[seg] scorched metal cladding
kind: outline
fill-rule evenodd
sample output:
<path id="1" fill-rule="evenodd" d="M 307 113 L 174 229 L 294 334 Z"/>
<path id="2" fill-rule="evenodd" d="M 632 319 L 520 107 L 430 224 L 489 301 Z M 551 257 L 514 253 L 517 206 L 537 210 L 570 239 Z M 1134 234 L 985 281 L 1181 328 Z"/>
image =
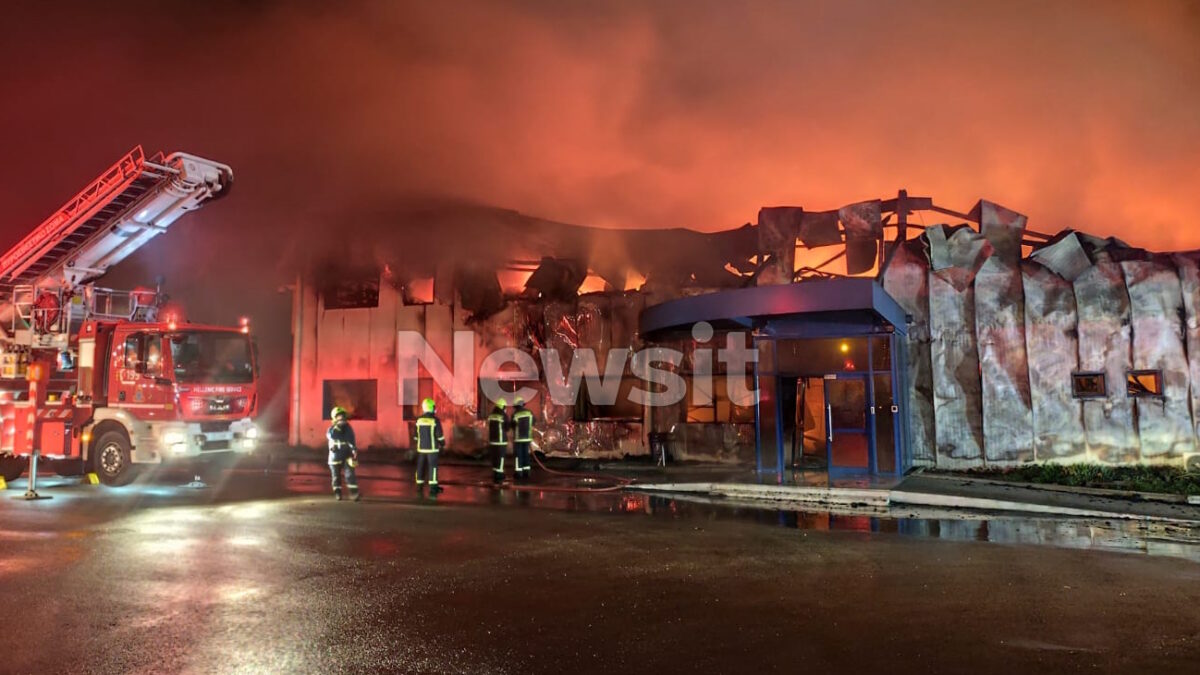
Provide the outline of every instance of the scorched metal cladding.
<path id="1" fill-rule="evenodd" d="M 718 325 L 710 343 L 701 346 L 688 335 L 640 335 L 637 322 L 643 309 L 673 300 L 751 286 L 781 285 L 848 276 L 875 278 L 909 316 L 897 346 L 905 465 L 968 468 L 1035 461 L 1181 464 L 1196 456 L 1200 401 L 1200 256 L 1151 254 L 1118 241 L 1067 230 L 1053 237 L 1027 229 L 1025 216 L 984 200 L 967 212 L 953 211 L 902 191 L 897 199 L 866 201 L 822 211 L 783 206 L 762 209 L 757 224 L 710 235 L 684 230 L 600 230 L 555 223 L 495 209 L 425 210 L 398 219 L 419 224 L 420 238 L 404 226 L 372 228 L 380 235 L 347 255 L 355 260 L 375 260 L 385 284 L 356 267 L 342 279 L 328 261 L 310 261 L 297 283 L 291 438 L 296 444 L 320 445 L 327 390 L 375 393 L 362 409 L 376 411 L 376 419 L 355 421 L 364 446 L 407 447 L 412 411 L 398 404 L 402 388 L 436 399 L 454 452 L 477 452 L 484 443 L 481 418 L 489 405 L 477 380 L 467 392 L 445 392 L 433 387 L 427 372 L 412 382 L 399 381 L 396 332 L 418 331 L 447 364 L 455 359 L 455 331 L 473 331 L 476 374 L 483 356 L 498 348 L 517 348 L 541 360 L 552 349 L 565 373 L 580 349 L 592 350 L 601 371 L 630 352 L 652 346 L 675 348 L 685 356 L 674 370 L 688 382 L 689 399 L 653 410 L 629 404 L 551 403 L 542 366 L 528 382 L 491 372 L 506 388 L 534 387 L 539 447 L 546 452 L 596 458 L 647 455 L 652 433 L 668 439 L 674 455 L 686 459 L 749 463 L 775 440 L 756 437 L 754 401 L 740 408 L 727 399 L 697 407 L 692 397 L 696 350 L 723 343 L 727 330 L 759 331 L 755 321 Z M 949 223 L 916 228 L 908 218 L 917 213 L 951 216 Z M 617 364 L 623 400 L 636 366 Z M 711 373 L 723 384 L 732 376 L 717 363 Z"/>

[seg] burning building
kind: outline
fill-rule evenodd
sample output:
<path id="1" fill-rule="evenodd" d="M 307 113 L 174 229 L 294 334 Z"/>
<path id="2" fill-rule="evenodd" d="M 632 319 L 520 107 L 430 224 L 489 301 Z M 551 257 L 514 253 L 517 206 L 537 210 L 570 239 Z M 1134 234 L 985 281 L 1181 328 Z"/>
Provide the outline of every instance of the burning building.
<path id="1" fill-rule="evenodd" d="M 685 230 L 603 230 L 560 224 L 487 208 L 432 208 L 403 215 L 423 225 L 418 235 L 408 229 L 337 247 L 340 254 L 309 263 L 293 288 L 293 359 L 289 438 L 294 445 L 320 446 L 332 405 L 350 408 L 363 446 L 407 448 L 420 398 L 437 400 L 453 452 L 480 453 L 490 392 L 530 391 L 544 453 L 596 458 L 646 456 L 660 441 L 676 459 L 741 463 L 772 473 L 801 465 L 895 474 L 916 465 L 952 468 L 1012 465 L 1030 461 L 1195 464 L 1200 386 L 1200 255 L 1153 253 L 1070 230 L 1051 236 L 1029 231 L 1024 216 L 987 201 L 960 213 L 903 192 L 895 199 L 867 201 L 820 213 L 793 207 L 763 208 L 756 224 L 708 235 Z M 678 400 L 652 405 L 632 394 L 654 380 L 635 355 L 666 348 L 680 358 L 660 367 L 683 385 Z M 569 402 L 551 396 L 556 379 L 585 353 L 592 355 L 614 397 L 597 397 L 590 379 Z M 442 363 L 469 368 L 471 382 L 446 388 L 423 362 L 416 368 L 404 348 L 404 336 L 419 336 Z M 498 367 L 486 357 L 503 348 L 540 357 L 534 370 Z M 953 224 L 916 227 L 909 219 L 917 213 L 949 217 Z M 744 366 L 713 357 L 736 346 L 752 356 Z"/>

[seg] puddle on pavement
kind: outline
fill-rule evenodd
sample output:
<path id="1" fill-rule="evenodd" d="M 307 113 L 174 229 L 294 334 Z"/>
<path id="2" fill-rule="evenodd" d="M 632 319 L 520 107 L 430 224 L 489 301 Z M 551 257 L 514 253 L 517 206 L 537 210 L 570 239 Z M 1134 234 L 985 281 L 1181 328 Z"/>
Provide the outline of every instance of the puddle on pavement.
<path id="1" fill-rule="evenodd" d="M 787 510 L 760 504 L 677 495 L 670 497 L 645 495 L 651 502 L 647 508 L 654 512 L 683 513 L 694 511 L 692 515 L 743 519 L 792 529 L 876 533 L 954 541 L 973 541 L 1012 545 L 1029 545 L 1113 551 L 1182 558 L 1200 563 L 1200 528 L 1179 524 L 1125 520 L 1081 519 L 1018 516 L 1013 514 L 972 512 L 943 509 L 897 508 L 884 510 L 869 508 L 836 508 L 814 505 L 810 509 L 802 504 Z"/>
<path id="2" fill-rule="evenodd" d="M 684 495 L 668 496 L 618 490 L 615 483 L 603 479 L 553 477 L 513 490 L 495 490 L 486 480 L 486 472 L 470 467 L 449 467 L 443 474 L 448 489 L 434 500 L 426 496 L 424 503 L 520 506 L 578 512 L 622 514 L 675 519 L 737 520 L 802 530 L 839 531 L 884 534 L 954 541 L 975 541 L 1014 545 L 1031 545 L 1137 553 L 1182 558 L 1200 562 L 1200 528 L 1168 524 L 1118 520 L 1044 518 L 907 507 L 900 509 L 882 510 L 866 507 L 831 508 L 827 505 L 799 505 L 784 510 L 775 505 Z M 415 489 L 397 469 L 395 476 L 360 479 L 369 498 L 417 498 Z M 288 478 L 289 491 L 328 494 L 329 475 L 294 466 Z"/>
<path id="3" fill-rule="evenodd" d="M 974 541 L 1014 545 L 1030 545 L 1125 552 L 1181 558 L 1200 563 L 1200 528 L 1183 525 L 1120 520 L 1047 518 L 908 507 L 889 509 L 797 504 L 782 508 L 778 505 L 687 495 L 665 495 L 623 491 L 618 483 L 606 477 L 541 475 L 537 481 L 496 490 L 491 484 L 487 467 L 454 465 L 441 468 L 438 476 L 447 489 L 437 497 L 419 496 L 407 467 L 374 465 L 359 474 L 366 504 L 373 501 L 418 503 L 424 505 L 468 505 L 522 507 L 576 512 L 621 514 L 670 519 L 735 520 L 808 531 L 858 532 L 957 541 Z M 120 490 L 119 496 L 140 506 L 199 505 L 305 496 L 330 497 L 330 477 L 325 467 L 318 462 L 294 462 L 269 468 L 228 470 L 211 480 L 213 489 L 197 491 L 181 486 L 191 477 L 164 473 Z M 71 488 L 59 482 L 64 489 L 53 492 L 72 501 L 100 488 Z M 60 481 L 47 481 L 48 488 Z"/>

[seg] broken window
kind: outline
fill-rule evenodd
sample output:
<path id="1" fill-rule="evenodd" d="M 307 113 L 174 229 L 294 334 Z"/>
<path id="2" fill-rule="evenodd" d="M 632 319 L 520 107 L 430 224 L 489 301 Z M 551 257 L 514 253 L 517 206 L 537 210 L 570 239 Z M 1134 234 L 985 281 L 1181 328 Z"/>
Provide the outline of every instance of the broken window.
<path id="1" fill-rule="evenodd" d="M 716 375 L 709 378 L 687 378 L 687 423 L 750 424 L 754 422 L 754 404 L 750 384 L 745 375 L 725 376 Z M 730 381 L 737 377 L 743 378 L 741 400 L 729 395 Z"/>
<path id="2" fill-rule="evenodd" d="M 1103 398 L 1107 396 L 1106 379 L 1104 372 L 1077 372 L 1071 374 L 1072 382 L 1072 395 L 1076 398 Z"/>
<path id="3" fill-rule="evenodd" d="M 322 411 L 323 419 L 330 419 L 329 415 L 334 406 L 340 406 L 346 410 L 351 420 L 377 420 L 377 379 L 362 379 L 360 380 L 324 380 L 323 385 L 323 394 Z"/>
<path id="4" fill-rule="evenodd" d="M 400 383 L 400 396 L 399 400 L 402 404 L 402 419 L 408 421 L 415 420 L 422 414 L 421 403 L 425 398 L 433 398 L 433 381 L 431 377 L 419 377 L 417 378 L 402 379 Z"/>
<path id="5" fill-rule="evenodd" d="M 411 280 L 404 284 L 403 289 L 403 301 L 405 305 L 426 305 L 434 303 L 434 277 L 425 277 Z"/>
<path id="6" fill-rule="evenodd" d="M 1159 397 L 1163 396 L 1162 379 L 1162 372 L 1158 370 L 1136 370 L 1127 372 L 1127 395 L 1131 397 Z"/>
<path id="7" fill-rule="evenodd" d="M 378 307 L 380 279 L 376 271 L 361 271 L 359 272 L 330 274 L 320 289 L 325 310 L 344 309 L 369 308 Z"/>

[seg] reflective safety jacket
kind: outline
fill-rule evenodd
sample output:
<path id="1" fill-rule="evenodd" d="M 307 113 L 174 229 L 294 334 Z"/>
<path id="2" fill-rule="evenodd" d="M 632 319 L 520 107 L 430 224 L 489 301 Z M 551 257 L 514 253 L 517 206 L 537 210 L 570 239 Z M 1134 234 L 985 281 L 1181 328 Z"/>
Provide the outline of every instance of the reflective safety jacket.
<path id="1" fill-rule="evenodd" d="M 523 407 L 518 407 L 512 416 L 512 422 L 514 429 L 514 442 L 531 442 L 533 439 L 533 432 L 534 416 L 533 412 Z"/>
<path id="2" fill-rule="evenodd" d="M 357 449 L 355 435 L 348 421 L 340 426 L 335 423 L 329 427 L 326 434 L 329 451 L 329 457 L 328 461 L 330 464 L 339 463 L 354 454 Z"/>
<path id="3" fill-rule="evenodd" d="M 445 440 L 441 423 L 434 413 L 423 413 L 415 422 L 415 430 L 414 437 L 416 450 L 420 453 L 435 453 L 445 446 Z"/>
<path id="4" fill-rule="evenodd" d="M 511 423 L 506 413 L 501 409 L 495 408 L 491 414 L 487 417 L 488 439 L 489 445 L 506 445 L 508 440 L 508 431 Z"/>

